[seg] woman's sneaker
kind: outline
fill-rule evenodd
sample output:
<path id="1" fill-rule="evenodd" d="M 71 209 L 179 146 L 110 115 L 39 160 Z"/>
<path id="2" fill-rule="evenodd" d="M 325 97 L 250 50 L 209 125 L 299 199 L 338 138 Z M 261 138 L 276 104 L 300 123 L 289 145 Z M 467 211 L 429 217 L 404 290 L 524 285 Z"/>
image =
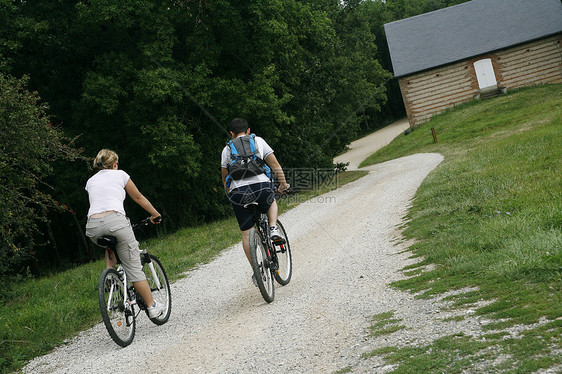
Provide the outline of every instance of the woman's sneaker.
<path id="1" fill-rule="evenodd" d="M 285 239 L 279 230 L 277 226 L 273 226 L 271 227 L 270 228 L 270 236 L 273 243 L 277 245 L 284 244 L 285 244 L 286 240 Z"/>
<path id="2" fill-rule="evenodd" d="M 165 310 L 165 308 L 164 306 L 160 304 L 159 304 L 155 299 L 154 304 L 152 307 L 148 307 L 148 312 L 149 318 L 156 318 L 163 314 Z"/>

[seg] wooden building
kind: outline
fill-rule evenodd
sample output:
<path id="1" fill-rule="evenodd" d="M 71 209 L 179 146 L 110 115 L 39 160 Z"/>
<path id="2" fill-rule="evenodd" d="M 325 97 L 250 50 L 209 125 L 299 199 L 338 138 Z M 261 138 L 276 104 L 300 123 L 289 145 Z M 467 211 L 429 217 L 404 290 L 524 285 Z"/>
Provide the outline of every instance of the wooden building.
<path id="1" fill-rule="evenodd" d="M 416 126 L 428 120 L 435 114 L 463 102 L 519 87 L 550 83 L 562 83 L 562 2 L 558 0 L 473 0 L 458 5 L 386 24 L 385 29 L 395 76 L 398 78 L 410 125 Z"/>

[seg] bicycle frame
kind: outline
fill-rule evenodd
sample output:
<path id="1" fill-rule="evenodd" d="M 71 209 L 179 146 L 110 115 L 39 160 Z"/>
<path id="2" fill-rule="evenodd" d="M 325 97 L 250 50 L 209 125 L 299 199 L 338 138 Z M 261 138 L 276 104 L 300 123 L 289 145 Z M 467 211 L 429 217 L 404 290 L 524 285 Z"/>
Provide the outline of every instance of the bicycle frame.
<path id="1" fill-rule="evenodd" d="M 269 269 L 272 273 L 277 270 L 278 265 L 276 255 L 276 251 L 272 243 L 269 239 L 269 231 L 267 215 L 262 213 L 255 219 L 255 223 L 259 237 L 266 251 L 267 259 L 269 263 Z"/>
<path id="2" fill-rule="evenodd" d="M 146 249 L 142 251 L 145 263 L 148 264 L 151 273 L 153 277 L 154 282 L 155 282 L 158 289 L 162 288 L 161 287 L 161 284 L 156 272 L 154 266 Z"/>
<path id="3" fill-rule="evenodd" d="M 156 284 L 158 289 L 160 289 L 161 288 L 161 284 L 158 278 L 153 264 L 148 253 L 147 249 L 142 249 L 141 252 L 145 264 L 148 264 L 150 271 Z M 134 231 L 141 227 L 141 226 L 148 225 L 150 221 L 150 219 L 148 218 L 136 224 L 132 225 L 133 231 Z"/>
<path id="4" fill-rule="evenodd" d="M 118 262 L 116 270 L 121 274 L 124 286 L 125 293 L 124 298 L 125 303 L 124 307 L 131 310 L 131 313 L 134 314 L 134 310 L 131 307 L 138 304 L 140 310 L 145 310 L 144 301 L 142 306 L 137 300 L 140 297 L 134 289 L 134 286 L 129 287 L 126 273 L 120 262 Z M 152 278 L 155 283 L 157 288 L 161 289 L 161 284 L 147 250 L 142 250 L 143 259 L 144 263 L 148 265 L 153 278 Z M 110 255 L 115 255 L 114 250 L 107 246 L 106 251 L 108 251 Z M 110 291 L 110 298 L 113 294 L 113 285 Z M 133 294 L 132 296 L 130 288 L 133 288 Z M 140 313 L 140 311 L 136 314 Z M 109 305 L 108 310 L 109 312 Z"/>
<path id="5" fill-rule="evenodd" d="M 137 317 L 134 314 L 134 309 L 131 307 L 134 305 L 139 305 L 137 302 L 137 296 L 133 297 L 131 296 L 128 284 L 127 275 L 122 266 L 119 262 L 116 267 L 116 270 L 121 274 L 124 287 L 124 307 L 130 310 L 132 316 L 135 318 Z M 105 251 L 108 251 L 110 255 L 113 254 L 115 255 L 113 249 L 108 247 Z M 112 297 L 114 290 L 114 285 L 112 285 L 110 292 L 110 298 Z M 155 273 L 152 267 L 151 270 L 155 275 Z M 108 312 L 110 306 L 108 304 Z"/>
<path id="6" fill-rule="evenodd" d="M 253 280 L 266 302 L 271 303 L 274 299 L 274 281 L 283 286 L 289 283 L 291 275 L 291 260 L 288 239 L 273 242 L 270 237 L 271 233 L 267 214 L 261 212 L 257 202 L 252 202 L 244 205 L 244 208 L 249 209 L 253 215 L 254 226 L 250 231 L 249 235 L 250 243 L 250 262 L 254 273 Z M 277 222 L 286 239 L 286 234 L 281 222 Z"/>

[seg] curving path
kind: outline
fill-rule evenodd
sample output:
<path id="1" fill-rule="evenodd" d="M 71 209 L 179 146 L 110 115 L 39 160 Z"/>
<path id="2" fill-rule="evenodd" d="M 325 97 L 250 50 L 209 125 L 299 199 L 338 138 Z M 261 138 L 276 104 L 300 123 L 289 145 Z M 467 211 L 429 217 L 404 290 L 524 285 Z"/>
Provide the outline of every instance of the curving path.
<path id="1" fill-rule="evenodd" d="M 402 278 L 400 269 L 413 261 L 400 241 L 398 228 L 418 187 L 424 179 L 443 159 L 440 154 L 419 154 L 368 167 L 369 175 L 355 182 L 302 204 L 280 217 L 288 232 L 292 248 L 294 269 L 292 281 L 285 287 L 277 286 L 275 302 L 266 304 L 250 279 L 251 271 L 239 244 L 226 250 L 210 264 L 203 265 L 172 285 L 173 305 L 172 316 L 167 324 L 159 327 L 151 324 L 143 315 L 138 321 L 137 334 L 132 345 L 122 349 L 113 343 L 101 323 L 47 355 L 33 360 L 23 371 L 29 373 L 115 373 L 118 366 L 121 373 L 328 373 L 352 366 L 353 372 L 384 373 L 391 368 L 376 360 L 360 360 L 361 354 L 375 348 L 369 334 L 370 317 L 391 310 L 406 321 L 419 325 L 419 330 L 412 334 L 422 339 L 429 334 L 428 313 L 434 310 L 431 302 L 415 300 L 413 296 L 388 288 L 388 283 Z"/>

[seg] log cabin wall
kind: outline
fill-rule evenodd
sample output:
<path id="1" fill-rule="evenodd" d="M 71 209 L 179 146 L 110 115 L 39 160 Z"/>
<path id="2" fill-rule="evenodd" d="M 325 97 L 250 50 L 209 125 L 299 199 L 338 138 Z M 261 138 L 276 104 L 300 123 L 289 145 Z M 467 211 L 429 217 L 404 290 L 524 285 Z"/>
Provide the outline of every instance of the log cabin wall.
<path id="1" fill-rule="evenodd" d="M 460 62 L 403 77 L 398 79 L 411 128 L 429 120 L 432 116 L 456 105 L 480 97 L 480 92 L 473 64 L 480 59 L 491 58 L 498 87 L 507 90 L 527 86 L 551 83 L 562 83 L 562 34 L 559 35 L 482 55 Z"/>

